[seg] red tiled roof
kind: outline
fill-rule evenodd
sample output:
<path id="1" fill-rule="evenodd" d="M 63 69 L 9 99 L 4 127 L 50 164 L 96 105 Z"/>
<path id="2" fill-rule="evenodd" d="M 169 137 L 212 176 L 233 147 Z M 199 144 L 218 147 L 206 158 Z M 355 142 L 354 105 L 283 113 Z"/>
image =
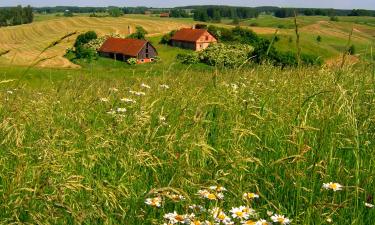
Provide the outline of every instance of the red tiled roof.
<path id="1" fill-rule="evenodd" d="M 112 53 L 120 53 L 127 56 L 137 57 L 139 55 L 138 54 L 147 43 L 148 42 L 144 40 L 134 39 L 130 39 L 112 38 L 108 38 L 104 43 L 99 50 L 99 52 Z"/>
<path id="2" fill-rule="evenodd" d="M 187 28 L 183 28 L 176 32 L 174 36 L 170 39 L 172 40 L 181 41 L 193 42 L 197 42 L 207 31 L 208 30 L 200 29 L 195 29 Z"/>

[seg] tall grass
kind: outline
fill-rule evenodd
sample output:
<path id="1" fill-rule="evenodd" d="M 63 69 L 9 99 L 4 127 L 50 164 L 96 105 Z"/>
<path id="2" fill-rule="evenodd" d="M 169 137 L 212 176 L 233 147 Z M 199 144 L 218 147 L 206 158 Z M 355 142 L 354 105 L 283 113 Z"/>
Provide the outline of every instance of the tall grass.
<path id="1" fill-rule="evenodd" d="M 324 68 L 303 68 L 282 70 L 266 65 L 238 71 L 227 71 L 199 72 L 188 69 L 177 74 L 172 69 L 159 76 L 136 76 L 110 77 L 94 72 L 79 71 L 62 79 L 52 80 L 46 76 L 44 85 L 36 87 L 25 78 L 16 88 L 11 82 L 0 83 L 0 223 L 59 224 L 162 224 L 163 213 L 182 209 L 180 204 L 167 204 L 163 209 L 152 209 L 144 204 L 144 200 L 152 189 L 168 188 L 186 196 L 188 202 L 194 203 L 197 199 L 194 195 L 200 188 L 215 184 L 223 185 L 232 192 L 227 194 L 224 205 L 229 207 L 241 204 L 241 194 L 246 191 L 258 192 L 261 198 L 252 205 L 256 209 L 283 213 L 293 220 L 292 224 L 325 224 L 328 217 L 336 224 L 372 224 L 375 216 L 375 210 L 364 207 L 364 202 L 373 203 L 375 167 L 375 136 L 374 87 L 372 81 L 372 72 L 364 66 L 342 69 L 340 80 L 336 81 L 337 71 Z M 322 184 L 331 181 L 340 182 L 345 188 L 335 193 L 322 190 Z M 111 114 L 107 113 L 118 108 L 126 108 L 128 112 Z M 119 100 L 125 97 L 134 99 L 137 103 L 124 103 Z M 129 90 L 146 92 L 144 97 L 131 94 Z M 8 73 L 6 80 L 18 78 Z M 142 82 L 149 85 L 151 89 L 141 87 Z M 161 88 L 161 84 L 170 85 L 169 89 Z"/>

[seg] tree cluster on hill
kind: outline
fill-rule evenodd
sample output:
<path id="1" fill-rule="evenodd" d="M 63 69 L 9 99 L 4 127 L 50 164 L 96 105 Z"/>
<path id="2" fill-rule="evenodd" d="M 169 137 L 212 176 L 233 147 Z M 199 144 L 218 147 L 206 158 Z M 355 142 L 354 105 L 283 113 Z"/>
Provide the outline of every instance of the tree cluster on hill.
<path id="1" fill-rule="evenodd" d="M 255 8 L 244 7 L 240 7 L 218 6 L 210 6 L 208 7 L 199 7 L 193 10 L 194 16 L 194 20 L 199 21 L 208 22 L 206 21 L 220 22 L 221 18 L 227 18 L 234 19 L 236 18 L 241 19 L 254 18 L 258 17 L 259 13 Z"/>
<path id="2" fill-rule="evenodd" d="M 94 40 L 98 38 L 97 34 L 93 31 L 89 31 L 87 32 L 79 35 L 76 40 L 74 44 L 74 48 L 70 49 L 67 49 L 65 57 L 67 57 L 69 60 L 74 61 L 78 59 L 83 59 L 89 61 L 97 57 L 97 53 L 94 49 L 87 46 L 87 44 Z"/>
<path id="3" fill-rule="evenodd" d="M 186 18 L 190 17 L 189 13 L 185 10 L 181 9 L 173 9 L 171 10 L 170 11 L 170 17 L 177 18 Z"/>
<path id="4" fill-rule="evenodd" d="M 15 7 L 3 8 L 0 8 L 0 26 L 8 26 L 19 25 L 23 24 L 32 23 L 34 18 L 33 11 L 33 9 L 29 6 L 25 7 L 19 6 Z"/>

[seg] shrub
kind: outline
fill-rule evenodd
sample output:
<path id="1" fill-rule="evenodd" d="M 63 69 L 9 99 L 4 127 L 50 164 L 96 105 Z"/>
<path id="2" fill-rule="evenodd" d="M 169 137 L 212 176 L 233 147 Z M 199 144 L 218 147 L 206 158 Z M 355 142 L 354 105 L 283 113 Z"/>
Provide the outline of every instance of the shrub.
<path id="1" fill-rule="evenodd" d="M 195 64 L 199 63 L 199 58 L 198 53 L 194 52 L 190 53 L 184 53 L 178 54 L 176 58 L 177 58 L 177 60 L 181 62 L 183 64 L 192 65 L 190 64 Z"/>
<path id="2" fill-rule="evenodd" d="M 172 31 L 168 33 L 163 36 L 160 42 L 160 44 L 171 44 L 170 39 L 171 41 L 171 39 L 177 31 L 175 30 Z"/>
<path id="3" fill-rule="evenodd" d="M 206 29 L 209 27 L 205 24 L 196 24 L 195 27 L 197 29 Z"/>
<path id="4" fill-rule="evenodd" d="M 129 58 L 127 61 L 128 64 L 131 65 L 136 65 L 138 61 L 136 58 Z"/>
<path id="5" fill-rule="evenodd" d="M 337 22 L 339 21 L 339 18 L 336 16 L 331 16 L 330 19 L 330 21 Z"/>
<path id="6" fill-rule="evenodd" d="M 141 26 L 137 26 L 136 28 L 136 32 L 132 34 L 129 35 L 128 38 L 139 39 L 144 40 L 146 35 L 149 33 Z"/>
<path id="7" fill-rule="evenodd" d="M 89 31 L 87 32 L 79 35 L 76 40 L 74 46 L 76 48 L 80 46 L 82 46 L 88 43 L 93 40 L 97 39 L 98 38 L 96 33 L 93 31 Z"/>
<path id="8" fill-rule="evenodd" d="M 68 10 L 64 12 L 63 16 L 66 17 L 73 17 L 74 16 L 72 12 Z"/>
<path id="9" fill-rule="evenodd" d="M 199 54 L 200 61 L 208 65 L 215 66 L 220 66 L 233 67 L 241 65 L 247 62 L 250 54 L 254 50 L 250 45 L 238 44 L 232 44 L 228 45 L 219 43 L 215 45 L 211 45 L 206 49 Z"/>
<path id="10" fill-rule="evenodd" d="M 253 22 L 249 24 L 251 25 L 249 26 L 254 27 L 258 27 L 259 25 L 257 22 Z"/>

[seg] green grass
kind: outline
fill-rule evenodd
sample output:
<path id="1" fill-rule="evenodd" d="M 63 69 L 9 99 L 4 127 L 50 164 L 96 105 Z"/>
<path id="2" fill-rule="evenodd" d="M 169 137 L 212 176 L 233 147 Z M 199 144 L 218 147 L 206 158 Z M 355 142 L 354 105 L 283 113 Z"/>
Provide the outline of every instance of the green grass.
<path id="1" fill-rule="evenodd" d="M 241 200 L 242 193 L 248 191 L 260 193 L 260 199 L 250 205 L 265 219 L 267 210 L 287 215 L 296 224 L 326 224 L 326 218 L 332 218 L 335 224 L 372 224 L 375 211 L 364 206 L 366 199 L 374 194 L 375 148 L 374 75 L 369 64 L 337 71 L 328 69 L 306 68 L 282 70 L 268 66 L 256 66 L 243 70 L 201 70 L 187 67 L 167 70 L 154 74 L 141 71 L 130 72 L 118 65 L 109 70 L 99 68 L 76 70 L 30 69 L 26 74 L 23 67 L 0 67 L 0 91 L 0 223 L 61 224 L 162 224 L 162 214 L 175 210 L 184 214 L 186 204 L 201 203 L 211 207 L 196 196 L 197 190 L 213 184 L 224 185 L 228 190 L 224 201 L 218 204 L 227 210 L 246 203 Z M 151 189 L 166 188 L 184 195 L 188 199 L 182 203 L 173 203 L 169 200 L 158 210 L 143 204 Z M 322 189 L 322 183 L 336 181 L 345 186 L 343 190 L 335 193 Z M 128 111 L 122 115 L 111 115 L 106 112 L 124 106 Z M 128 90 L 143 91 L 147 94 L 141 98 L 130 94 Z M 120 102 L 123 97 L 134 98 L 138 103 L 132 104 Z M 160 84 L 168 84 L 171 89 L 161 89 Z M 150 85 L 151 89 L 141 88 L 142 83 Z M 110 102 L 101 102 L 100 98 L 108 98 Z"/>

